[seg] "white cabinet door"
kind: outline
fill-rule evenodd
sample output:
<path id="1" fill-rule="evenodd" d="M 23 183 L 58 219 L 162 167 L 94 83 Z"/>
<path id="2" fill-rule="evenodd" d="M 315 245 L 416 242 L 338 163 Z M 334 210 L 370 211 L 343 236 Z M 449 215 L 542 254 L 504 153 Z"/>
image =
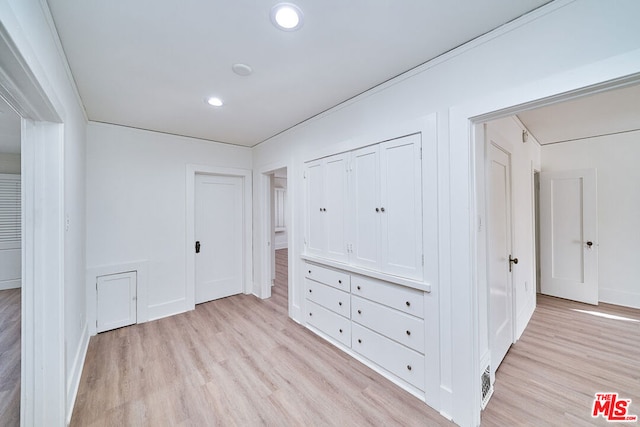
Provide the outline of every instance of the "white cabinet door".
<path id="1" fill-rule="evenodd" d="M 137 294 L 136 271 L 102 276 L 98 276 L 96 285 L 97 305 L 96 329 L 98 333 L 134 324 L 137 322 L 136 298 Z"/>
<path id="2" fill-rule="evenodd" d="M 313 255 L 323 256 L 326 251 L 326 236 L 324 232 L 325 226 L 324 222 L 325 216 L 322 211 L 324 203 L 324 160 L 318 160 L 308 164 L 306 169 L 307 193 L 307 215 L 306 250 L 308 254 Z"/>
<path id="3" fill-rule="evenodd" d="M 348 154 L 343 154 L 326 158 L 325 171 L 325 181 L 324 202 L 323 211 L 326 239 L 326 257 L 340 261 L 346 261 L 348 258 L 346 234 L 346 227 L 348 215 L 347 203 L 348 187 L 347 167 L 349 158 Z"/>
<path id="4" fill-rule="evenodd" d="M 380 223 L 381 211 L 379 185 L 379 147 L 375 145 L 357 150 L 352 155 L 351 171 L 352 225 L 351 241 L 352 249 L 350 261 L 355 265 L 373 269 L 378 269 L 380 265 Z"/>
<path id="5" fill-rule="evenodd" d="M 347 170 L 349 158 L 347 154 L 342 154 L 312 162 L 307 165 L 306 175 L 307 183 L 307 207 L 308 211 L 307 234 L 307 253 L 339 261 L 346 261 L 348 257 L 346 235 L 346 226 L 348 217 L 347 202 L 348 183 Z"/>
<path id="6" fill-rule="evenodd" d="M 421 182 L 420 135 L 416 134 L 393 140 L 380 144 L 380 182 L 381 204 L 380 208 L 381 230 L 381 270 L 394 275 L 418 279 L 422 279 L 422 189 Z"/>

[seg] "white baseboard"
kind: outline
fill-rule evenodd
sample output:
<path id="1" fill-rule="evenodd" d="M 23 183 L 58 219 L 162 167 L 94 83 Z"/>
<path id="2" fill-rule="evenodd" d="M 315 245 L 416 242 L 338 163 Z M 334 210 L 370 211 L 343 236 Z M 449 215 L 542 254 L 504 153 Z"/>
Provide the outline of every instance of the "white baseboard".
<path id="1" fill-rule="evenodd" d="M 150 321 L 171 316 L 182 313 L 186 311 L 186 299 L 184 298 L 179 299 L 155 305 L 150 305 L 147 307 L 148 321 Z"/>
<path id="2" fill-rule="evenodd" d="M 613 289 L 607 288 L 599 288 L 599 302 L 613 304 L 628 307 L 640 309 L 640 293 L 636 293 L 621 291 Z"/>
<path id="3" fill-rule="evenodd" d="M 5 290 L 12 289 L 21 288 L 22 281 L 19 277 L 18 279 L 14 279 L 10 280 L 0 281 L 0 290 Z"/>
<path id="4" fill-rule="evenodd" d="M 85 323 L 82 331 L 80 343 L 76 352 L 76 354 L 70 374 L 67 378 L 67 397 L 66 401 L 67 405 L 66 411 L 66 425 L 68 426 L 70 423 L 79 387 L 88 348 L 90 338 L 87 323 Z"/>

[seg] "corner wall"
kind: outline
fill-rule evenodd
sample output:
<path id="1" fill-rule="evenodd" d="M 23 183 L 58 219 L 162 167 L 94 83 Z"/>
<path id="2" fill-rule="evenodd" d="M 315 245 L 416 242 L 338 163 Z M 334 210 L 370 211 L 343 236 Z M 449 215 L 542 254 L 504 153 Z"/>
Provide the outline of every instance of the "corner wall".
<path id="1" fill-rule="evenodd" d="M 598 269 L 599 301 L 636 308 L 640 308 L 640 264 L 638 260 L 638 242 L 640 242 L 640 169 L 637 164 L 640 157 L 640 129 L 633 132 L 597 137 L 576 141 L 542 146 L 542 171 L 554 171 L 595 168 L 597 172 L 598 248 Z"/>

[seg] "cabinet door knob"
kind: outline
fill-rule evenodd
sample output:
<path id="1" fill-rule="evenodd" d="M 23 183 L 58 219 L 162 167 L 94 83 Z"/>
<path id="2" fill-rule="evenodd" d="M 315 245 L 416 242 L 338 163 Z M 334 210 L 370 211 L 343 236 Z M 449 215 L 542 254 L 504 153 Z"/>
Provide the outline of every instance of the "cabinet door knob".
<path id="1" fill-rule="evenodd" d="M 378 212 L 381 210 L 379 208 L 375 208 L 375 211 Z"/>
<path id="2" fill-rule="evenodd" d="M 342 302 L 339 302 L 339 306 L 342 306 Z"/>
<path id="3" fill-rule="evenodd" d="M 308 273 L 311 274 L 311 270 L 308 270 Z"/>
<path id="4" fill-rule="evenodd" d="M 360 339 L 356 340 L 359 342 L 357 343 L 362 343 L 362 340 Z"/>
<path id="5" fill-rule="evenodd" d="M 411 331 L 409 330 L 407 330 L 406 333 L 407 336 L 410 336 L 411 335 Z"/>
<path id="6" fill-rule="evenodd" d="M 340 280 L 337 281 L 339 282 L 337 283 L 342 284 L 342 281 Z"/>
<path id="7" fill-rule="evenodd" d="M 312 289 L 309 289 L 309 293 L 312 293 Z"/>
<path id="8" fill-rule="evenodd" d="M 358 314 L 361 314 L 361 310 L 357 310 Z"/>
<path id="9" fill-rule="evenodd" d="M 309 316 L 312 316 L 312 313 L 310 311 Z"/>
<path id="10" fill-rule="evenodd" d="M 412 369 L 411 365 L 407 365 L 407 368 L 410 372 Z"/>
<path id="11" fill-rule="evenodd" d="M 358 284 L 357 289 L 357 290 L 361 290 L 361 288 Z"/>
<path id="12" fill-rule="evenodd" d="M 381 212 L 385 212 L 385 208 L 383 207 L 380 208 Z"/>
<path id="13" fill-rule="evenodd" d="M 406 306 L 408 307 L 412 306 L 411 305 L 410 301 L 406 301 Z"/>
<path id="14" fill-rule="evenodd" d="M 343 333 L 343 330 L 341 329 L 338 330 L 340 331 L 338 332 Z"/>

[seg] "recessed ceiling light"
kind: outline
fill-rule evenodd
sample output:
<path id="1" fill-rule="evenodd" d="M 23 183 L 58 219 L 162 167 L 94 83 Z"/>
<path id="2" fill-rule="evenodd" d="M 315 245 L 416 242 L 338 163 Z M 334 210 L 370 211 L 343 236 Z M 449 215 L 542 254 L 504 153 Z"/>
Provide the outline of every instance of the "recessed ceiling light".
<path id="1" fill-rule="evenodd" d="M 232 69 L 235 74 L 242 76 L 248 76 L 253 73 L 252 72 L 252 68 L 248 65 L 240 63 L 236 63 L 238 64 L 233 64 Z"/>
<path id="2" fill-rule="evenodd" d="M 299 7 L 290 3 L 280 3 L 271 8 L 271 19 L 273 24 L 278 28 L 285 31 L 294 31 L 299 29 L 303 23 L 303 13 Z"/>
<path id="3" fill-rule="evenodd" d="M 205 100 L 207 104 L 208 104 L 215 107 L 221 107 L 223 104 L 222 100 L 220 98 L 216 97 L 210 97 Z"/>

